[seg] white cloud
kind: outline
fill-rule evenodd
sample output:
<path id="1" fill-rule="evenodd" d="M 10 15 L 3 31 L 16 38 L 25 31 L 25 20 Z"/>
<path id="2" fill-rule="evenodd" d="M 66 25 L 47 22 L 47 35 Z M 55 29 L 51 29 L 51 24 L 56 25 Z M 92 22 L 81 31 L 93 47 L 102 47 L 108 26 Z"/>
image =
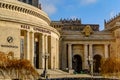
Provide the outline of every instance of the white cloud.
<path id="1" fill-rule="evenodd" d="M 116 14 L 116 12 L 115 11 L 111 11 L 110 14 L 110 18 L 113 18 Z"/>
<path id="2" fill-rule="evenodd" d="M 87 5 L 92 4 L 97 2 L 97 0 L 80 0 L 81 5 Z"/>
<path id="3" fill-rule="evenodd" d="M 39 0 L 41 4 L 42 8 L 43 12 L 44 11 L 49 15 L 55 14 L 57 11 L 57 7 L 55 6 L 58 0 L 51 0 L 53 1 L 49 0 Z"/>
<path id="4" fill-rule="evenodd" d="M 47 14 L 51 15 L 55 13 L 56 13 L 57 10 L 55 6 L 51 4 L 46 4 L 48 5 L 43 5 L 42 8 Z"/>

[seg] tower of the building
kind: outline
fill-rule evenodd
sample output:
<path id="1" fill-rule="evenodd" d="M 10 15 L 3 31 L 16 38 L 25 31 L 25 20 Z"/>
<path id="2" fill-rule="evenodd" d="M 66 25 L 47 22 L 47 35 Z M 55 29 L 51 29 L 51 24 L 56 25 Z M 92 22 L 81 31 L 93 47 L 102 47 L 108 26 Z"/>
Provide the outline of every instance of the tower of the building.
<path id="1" fill-rule="evenodd" d="M 25 3 L 27 3 L 36 7 L 40 8 L 39 4 L 40 6 L 39 1 L 40 0 L 17 0 Z"/>

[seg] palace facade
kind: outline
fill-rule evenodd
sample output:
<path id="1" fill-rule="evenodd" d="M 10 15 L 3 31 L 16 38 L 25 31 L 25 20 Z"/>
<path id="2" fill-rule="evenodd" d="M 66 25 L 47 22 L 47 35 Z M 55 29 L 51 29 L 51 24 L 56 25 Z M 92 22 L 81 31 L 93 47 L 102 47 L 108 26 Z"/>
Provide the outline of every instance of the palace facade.
<path id="1" fill-rule="evenodd" d="M 37 0 L 0 0 L 0 51 L 7 53 L 12 52 L 10 51 L 14 52 L 14 57 L 20 59 L 26 59 L 30 60 L 34 67 L 38 69 L 44 69 L 45 67 L 45 63 L 44 58 L 47 53 L 49 56 L 46 63 L 47 67 L 47 69 L 55 69 L 66 70 L 70 73 L 73 73 L 73 71 L 79 73 L 83 70 L 90 70 L 90 67 L 94 72 L 99 73 L 100 71 L 100 62 L 102 58 L 106 59 L 110 57 L 119 57 L 120 47 L 120 14 L 118 15 L 114 18 L 105 22 L 105 29 L 101 31 L 99 29 L 99 25 L 97 24 L 83 24 L 80 19 L 60 19 L 60 21 L 51 21 L 46 13 L 42 11 L 40 6 Z"/>
<path id="2" fill-rule="evenodd" d="M 120 27 L 120 15 L 119 15 L 115 17 L 115 18 L 108 21 L 105 21 L 105 29 L 101 31 L 99 29 L 99 25 L 97 24 L 82 24 L 80 19 L 60 19 L 60 21 L 53 21 L 51 22 L 51 26 L 55 28 L 59 31 L 61 35 L 60 40 L 60 68 L 63 70 L 68 70 L 71 74 L 74 71 L 78 73 L 79 73 L 84 70 L 91 70 L 96 73 L 98 73 L 100 72 L 101 60 L 102 58 L 106 59 L 110 57 L 118 57 L 119 55 L 120 49 Z"/>
<path id="3" fill-rule="evenodd" d="M 57 69 L 59 68 L 59 55 L 58 57 L 59 51 L 58 53 L 59 47 L 58 48 L 59 43 L 59 39 L 60 35 L 58 31 L 52 27 L 50 26 L 50 22 L 51 22 L 47 14 L 37 7 L 38 3 L 38 0 L 23 0 L 23 2 L 22 2 L 15 0 L 0 0 L 0 51 L 5 52 L 6 54 L 12 51 L 13 53 L 14 51 L 14 57 L 20 59 L 26 59 L 30 60 L 33 65 L 38 69 L 42 69 L 45 67 L 44 64 L 44 56 L 45 54 L 49 54 L 49 59 L 46 64 L 48 65 L 47 68 L 52 69 L 54 68 Z M 30 3 L 30 5 L 25 3 Z M 34 6 L 35 4 L 35 8 Z M 54 61 L 54 65 L 53 63 Z M 34 3 L 35 2 L 37 3 Z"/>

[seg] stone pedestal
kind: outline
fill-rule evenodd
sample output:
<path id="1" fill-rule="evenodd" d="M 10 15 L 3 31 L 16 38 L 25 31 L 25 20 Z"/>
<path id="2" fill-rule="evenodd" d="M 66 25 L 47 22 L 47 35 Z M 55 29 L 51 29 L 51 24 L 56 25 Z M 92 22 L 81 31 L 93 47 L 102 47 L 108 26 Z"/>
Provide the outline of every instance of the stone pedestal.
<path id="1" fill-rule="evenodd" d="M 67 71 L 71 74 L 73 74 L 74 70 L 72 69 Z"/>

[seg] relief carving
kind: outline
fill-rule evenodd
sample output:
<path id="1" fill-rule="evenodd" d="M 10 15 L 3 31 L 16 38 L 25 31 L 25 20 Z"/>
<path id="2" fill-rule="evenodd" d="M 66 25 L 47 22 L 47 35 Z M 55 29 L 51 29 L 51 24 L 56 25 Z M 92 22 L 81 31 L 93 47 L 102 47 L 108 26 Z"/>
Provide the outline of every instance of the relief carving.
<path id="1" fill-rule="evenodd" d="M 84 36 L 88 36 L 87 37 L 91 35 L 92 32 L 93 34 L 93 30 L 92 29 L 88 24 L 83 30 L 82 32 L 86 35 Z"/>

